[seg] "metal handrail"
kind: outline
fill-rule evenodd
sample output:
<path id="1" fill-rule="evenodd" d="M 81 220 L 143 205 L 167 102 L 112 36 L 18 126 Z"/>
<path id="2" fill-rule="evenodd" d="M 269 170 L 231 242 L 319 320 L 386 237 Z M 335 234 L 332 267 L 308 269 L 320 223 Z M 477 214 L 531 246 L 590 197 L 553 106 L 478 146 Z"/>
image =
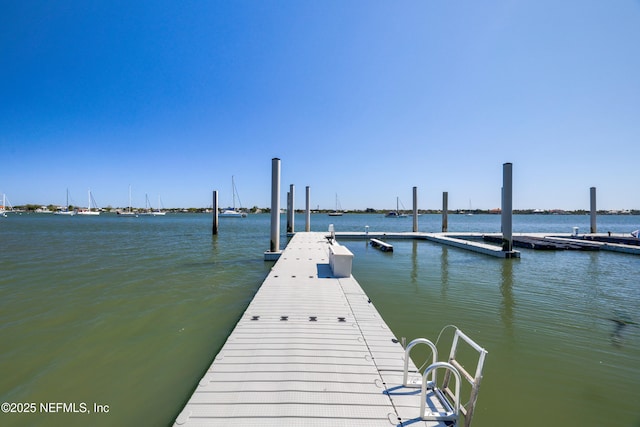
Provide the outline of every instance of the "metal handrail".
<path id="1" fill-rule="evenodd" d="M 457 369 L 452 365 L 446 362 L 438 362 L 428 366 L 423 375 L 421 394 L 421 399 L 420 418 L 423 420 L 432 420 L 441 421 L 445 420 L 457 422 L 460 410 L 460 388 L 461 378 Z M 427 383 L 426 379 L 428 374 L 435 371 L 440 368 L 445 369 L 449 372 L 453 373 L 456 380 L 456 384 L 454 398 L 454 405 L 452 407 L 444 394 L 438 389 L 434 387 L 434 392 L 439 399 L 445 410 L 445 414 L 430 413 L 432 412 L 426 413 L 426 403 Z"/>
<path id="2" fill-rule="evenodd" d="M 410 342 L 405 349 L 403 380 L 403 386 L 409 388 L 422 388 L 420 416 L 422 420 L 453 421 L 457 425 L 461 411 L 464 416 L 464 427 L 470 427 L 474 412 L 480 386 L 485 358 L 488 352 L 456 327 L 448 362 L 437 362 L 438 355 L 436 345 L 424 338 L 419 338 Z M 423 373 L 420 384 L 409 384 L 408 372 L 411 351 L 417 344 L 426 344 L 432 349 L 433 361 Z M 471 375 L 456 359 L 457 348 L 460 338 L 474 350 L 479 353 L 475 376 Z M 427 390 L 431 390 L 440 402 L 444 409 L 444 413 L 426 413 Z M 464 406 L 460 406 L 460 390 L 462 377 L 472 386 L 469 400 Z M 441 368 L 445 370 L 444 378 L 440 387 L 438 387 L 436 371 Z M 450 384 L 452 373 L 456 379 L 454 391 L 450 388 Z M 431 373 L 431 381 L 426 380 Z"/>
<path id="3" fill-rule="evenodd" d="M 412 340 L 405 349 L 404 364 L 403 386 L 410 388 L 416 388 L 421 387 L 421 384 L 408 384 L 408 372 L 410 357 L 410 353 L 413 347 L 419 344 L 426 344 L 431 348 L 433 357 L 432 358 L 432 364 L 431 366 L 437 362 L 438 354 L 436 346 L 429 340 L 425 338 L 420 338 Z M 436 372 L 433 370 L 431 382 L 434 384 L 436 383 Z"/>

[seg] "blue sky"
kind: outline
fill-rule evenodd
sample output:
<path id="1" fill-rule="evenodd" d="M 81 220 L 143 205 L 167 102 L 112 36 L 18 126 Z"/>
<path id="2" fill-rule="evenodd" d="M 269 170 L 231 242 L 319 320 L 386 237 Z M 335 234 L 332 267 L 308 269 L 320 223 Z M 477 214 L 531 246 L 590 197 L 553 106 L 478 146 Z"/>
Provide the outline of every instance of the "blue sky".
<path id="1" fill-rule="evenodd" d="M 99 206 L 126 206 L 131 184 L 134 206 L 144 206 L 146 193 L 154 205 L 160 195 L 165 207 L 203 207 L 211 204 L 211 190 L 219 190 L 222 205 L 230 204 L 233 174 L 243 207 L 270 205 L 271 158 L 282 158 L 283 204 L 288 184 L 296 184 L 298 209 L 304 207 L 304 186 L 311 186 L 312 207 L 334 208 L 336 193 L 343 209 L 392 208 L 397 196 L 408 209 L 414 185 L 419 188 L 420 209 L 440 208 L 443 190 L 449 193 L 449 208 L 498 208 L 504 162 L 513 162 L 514 209 L 589 208 L 589 187 L 597 187 L 599 209 L 640 209 L 640 0 L 603 0 L 371 1 L 111 1 L 4 2 L 0 19 L 0 189 L 14 205 L 27 203 L 64 204 L 67 187 L 75 204 L 84 205 L 90 187 Z"/>

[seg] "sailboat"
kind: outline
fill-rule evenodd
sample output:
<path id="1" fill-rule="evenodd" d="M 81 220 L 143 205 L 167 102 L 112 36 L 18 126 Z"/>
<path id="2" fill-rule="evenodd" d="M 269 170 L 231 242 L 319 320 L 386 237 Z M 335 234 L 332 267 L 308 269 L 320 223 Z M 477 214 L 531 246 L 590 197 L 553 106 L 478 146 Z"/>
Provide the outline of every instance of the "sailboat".
<path id="1" fill-rule="evenodd" d="M 153 210 L 149 201 L 148 195 L 146 193 L 145 195 L 145 199 L 146 207 L 145 211 L 140 213 L 139 215 L 152 216 L 163 216 L 167 213 L 160 210 L 160 196 L 158 199 L 158 208 L 157 210 Z"/>
<path id="2" fill-rule="evenodd" d="M 7 217 L 7 213 L 16 213 L 21 214 L 22 211 L 14 208 L 8 199 L 7 200 L 6 194 L 3 193 L 2 198 L 2 204 L 0 207 L 0 217 Z"/>
<path id="3" fill-rule="evenodd" d="M 341 211 L 340 207 L 337 194 L 336 195 L 336 204 L 335 209 L 333 212 L 329 212 L 328 215 L 331 216 L 342 216 L 343 214 L 342 209 Z"/>
<path id="4" fill-rule="evenodd" d="M 123 217 L 138 217 L 138 215 L 136 212 L 132 211 L 131 204 L 131 185 L 129 185 L 129 205 L 127 210 L 125 211 L 117 211 L 117 214 Z"/>
<path id="5" fill-rule="evenodd" d="M 473 216 L 471 201 L 470 199 L 469 202 L 469 210 L 466 215 L 467 216 Z"/>
<path id="6" fill-rule="evenodd" d="M 162 202 L 161 204 L 160 196 L 158 196 L 158 206 L 157 210 L 152 211 L 151 215 L 152 214 L 154 216 L 165 216 L 167 212 L 161 211 Z"/>
<path id="7" fill-rule="evenodd" d="M 394 218 L 407 217 L 407 215 L 406 214 L 402 214 L 399 209 L 399 205 L 400 201 L 398 196 L 396 204 L 397 206 L 395 211 L 391 211 L 386 214 L 385 213 L 385 217 L 390 218 Z"/>
<path id="8" fill-rule="evenodd" d="M 7 212 L 6 207 L 6 196 L 3 192 L 2 206 L 0 206 L 0 217 L 7 217 L 6 212 Z"/>
<path id="9" fill-rule="evenodd" d="M 88 193 L 88 205 L 87 209 L 79 209 L 77 212 L 78 215 L 99 215 L 100 213 L 92 196 L 91 191 L 89 188 Z M 91 209 L 92 203 L 95 208 L 95 210 Z"/>
<path id="10" fill-rule="evenodd" d="M 66 195 L 66 205 L 64 209 L 60 209 L 53 213 L 56 215 L 65 215 L 72 216 L 76 214 L 73 210 L 69 210 L 69 192 L 67 188 Z"/>
<path id="11" fill-rule="evenodd" d="M 232 200 L 233 206 L 226 209 L 222 212 L 218 214 L 218 217 L 240 218 L 247 217 L 246 213 L 236 210 L 235 202 L 237 194 L 237 191 L 234 180 L 234 178 L 232 175 Z M 240 202 L 238 195 L 238 200 L 240 204 Z"/>

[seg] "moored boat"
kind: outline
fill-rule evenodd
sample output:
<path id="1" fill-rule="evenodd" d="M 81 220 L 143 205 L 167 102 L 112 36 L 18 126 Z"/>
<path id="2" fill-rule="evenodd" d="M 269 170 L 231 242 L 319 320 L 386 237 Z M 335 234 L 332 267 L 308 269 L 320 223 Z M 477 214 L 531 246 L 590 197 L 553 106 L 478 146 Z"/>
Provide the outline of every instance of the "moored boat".
<path id="1" fill-rule="evenodd" d="M 242 218 L 247 216 L 246 213 L 238 211 L 232 208 L 227 208 L 222 212 L 218 214 L 218 217 L 227 217 L 238 218 Z"/>
<path id="2" fill-rule="evenodd" d="M 60 215 L 71 216 L 75 215 L 75 211 L 71 209 L 70 210 L 69 199 L 69 192 L 67 188 L 66 195 L 66 205 L 65 207 L 61 207 L 55 212 L 53 213 L 56 215 Z"/>
<path id="3" fill-rule="evenodd" d="M 328 216 L 332 216 L 333 217 L 338 216 L 342 216 L 343 215 L 343 211 L 342 211 L 339 203 L 337 193 L 336 196 L 336 201 L 335 210 L 331 212 L 328 213 Z"/>
<path id="4" fill-rule="evenodd" d="M 2 201 L 2 206 L 0 206 L 0 217 L 7 217 L 7 213 L 11 212 L 15 212 L 13 208 L 9 202 L 8 202 L 5 194 L 3 192 Z M 9 204 L 9 208 L 7 210 L 7 204 Z"/>
<path id="5" fill-rule="evenodd" d="M 218 214 L 218 217 L 239 218 L 243 218 L 248 215 L 240 209 L 236 209 L 235 202 L 237 196 L 239 202 L 240 204 L 239 197 L 237 195 L 237 191 L 234 180 L 234 178 L 232 175 L 232 202 L 233 206 L 227 208 Z"/>
<path id="6" fill-rule="evenodd" d="M 138 213 L 133 211 L 131 205 L 131 185 L 129 185 L 129 205 L 126 211 L 118 210 L 116 212 L 119 216 L 124 217 L 138 217 Z"/>
<path id="7" fill-rule="evenodd" d="M 407 217 L 407 215 L 402 213 L 401 212 L 399 209 L 399 197 L 397 197 L 397 203 L 396 201 L 397 206 L 395 211 L 389 211 L 386 215 L 385 213 L 385 217 L 390 218 L 394 218 Z"/>
<path id="8" fill-rule="evenodd" d="M 96 216 L 100 214 L 100 212 L 92 196 L 91 190 L 89 188 L 88 193 L 88 206 L 86 209 L 82 208 L 83 209 L 78 209 L 77 214 L 80 215 L 89 215 Z M 92 205 L 94 205 L 95 210 L 92 210 Z"/>
<path id="9" fill-rule="evenodd" d="M 146 207 L 144 212 L 140 212 L 139 215 L 148 216 L 165 216 L 166 212 L 160 210 L 160 197 L 158 197 L 159 201 L 157 211 L 152 208 L 148 198 L 148 195 L 145 195 L 146 202 Z"/>

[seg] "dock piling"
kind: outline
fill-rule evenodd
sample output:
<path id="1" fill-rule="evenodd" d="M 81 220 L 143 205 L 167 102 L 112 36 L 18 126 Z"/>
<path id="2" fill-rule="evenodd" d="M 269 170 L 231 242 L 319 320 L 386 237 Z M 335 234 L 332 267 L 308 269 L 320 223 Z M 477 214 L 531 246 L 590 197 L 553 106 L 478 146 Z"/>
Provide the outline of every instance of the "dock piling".
<path id="1" fill-rule="evenodd" d="M 590 190 L 590 232 L 593 233 L 597 233 L 596 214 L 597 211 L 596 206 L 596 187 L 591 187 Z"/>
<path id="2" fill-rule="evenodd" d="M 305 226 L 305 230 L 306 232 L 310 232 L 310 187 L 306 185 L 306 205 Z"/>
<path id="3" fill-rule="evenodd" d="M 212 200 L 213 214 L 212 235 L 217 235 L 218 233 L 218 225 L 219 227 L 218 218 L 218 191 L 213 191 L 213 202 Z"/>
<path id="4" fill-rule="evenodd" d="M 442 199 L 442 232 L 447 232 L 448 230 L 448 192 L 443 192 Z"/>
<path id="5" fill-rule="evenodd" d="M 291 201 L 290 196 L 290 192 L 286 192 L 286 211 L 287 209 L 286 218 L 286 229 L 287 233 L 290 233 L 290 229 L 291 225 L 290 218 L 291 211 L 290 209 Z"/>
<path id="6" fill-rule="evenodd" d="M 507 252 L 513 252 L 512 225 L 512 163 L 503 163 L 503 177 L 502 200 L 502 210 L 501 214 L 502 226 L 502 251 Z"/>
<path id="7" fill-rule="evenodd" d="M 294 184 L 290 184 L 290 192 L 289 190 L 290 198 L 290 205 L 288 209 L 288 212 L 290 212 L 290 229 L 288 226 L 288 232 L 290 233 L 294 233 L 295 231 L 295 206 L 294 208 L 295 202 L 295 186 Z"/>
<path id="8" fill-rule="evenodd" d="M 271 215 L 271 225 L 270 248 L 269 252 L 265 252 L 265 260 L 271 261 L 278 259 L 281 253 L 280 248 L 280 166 L 280 158 L 272 158 L 272 180 Z"/>
<path id="9" fill-rule="evenodd" d="M 417 188 L 415 185 L 413 188 L 413 232 L 418 232 L 418 201 Z"/>

